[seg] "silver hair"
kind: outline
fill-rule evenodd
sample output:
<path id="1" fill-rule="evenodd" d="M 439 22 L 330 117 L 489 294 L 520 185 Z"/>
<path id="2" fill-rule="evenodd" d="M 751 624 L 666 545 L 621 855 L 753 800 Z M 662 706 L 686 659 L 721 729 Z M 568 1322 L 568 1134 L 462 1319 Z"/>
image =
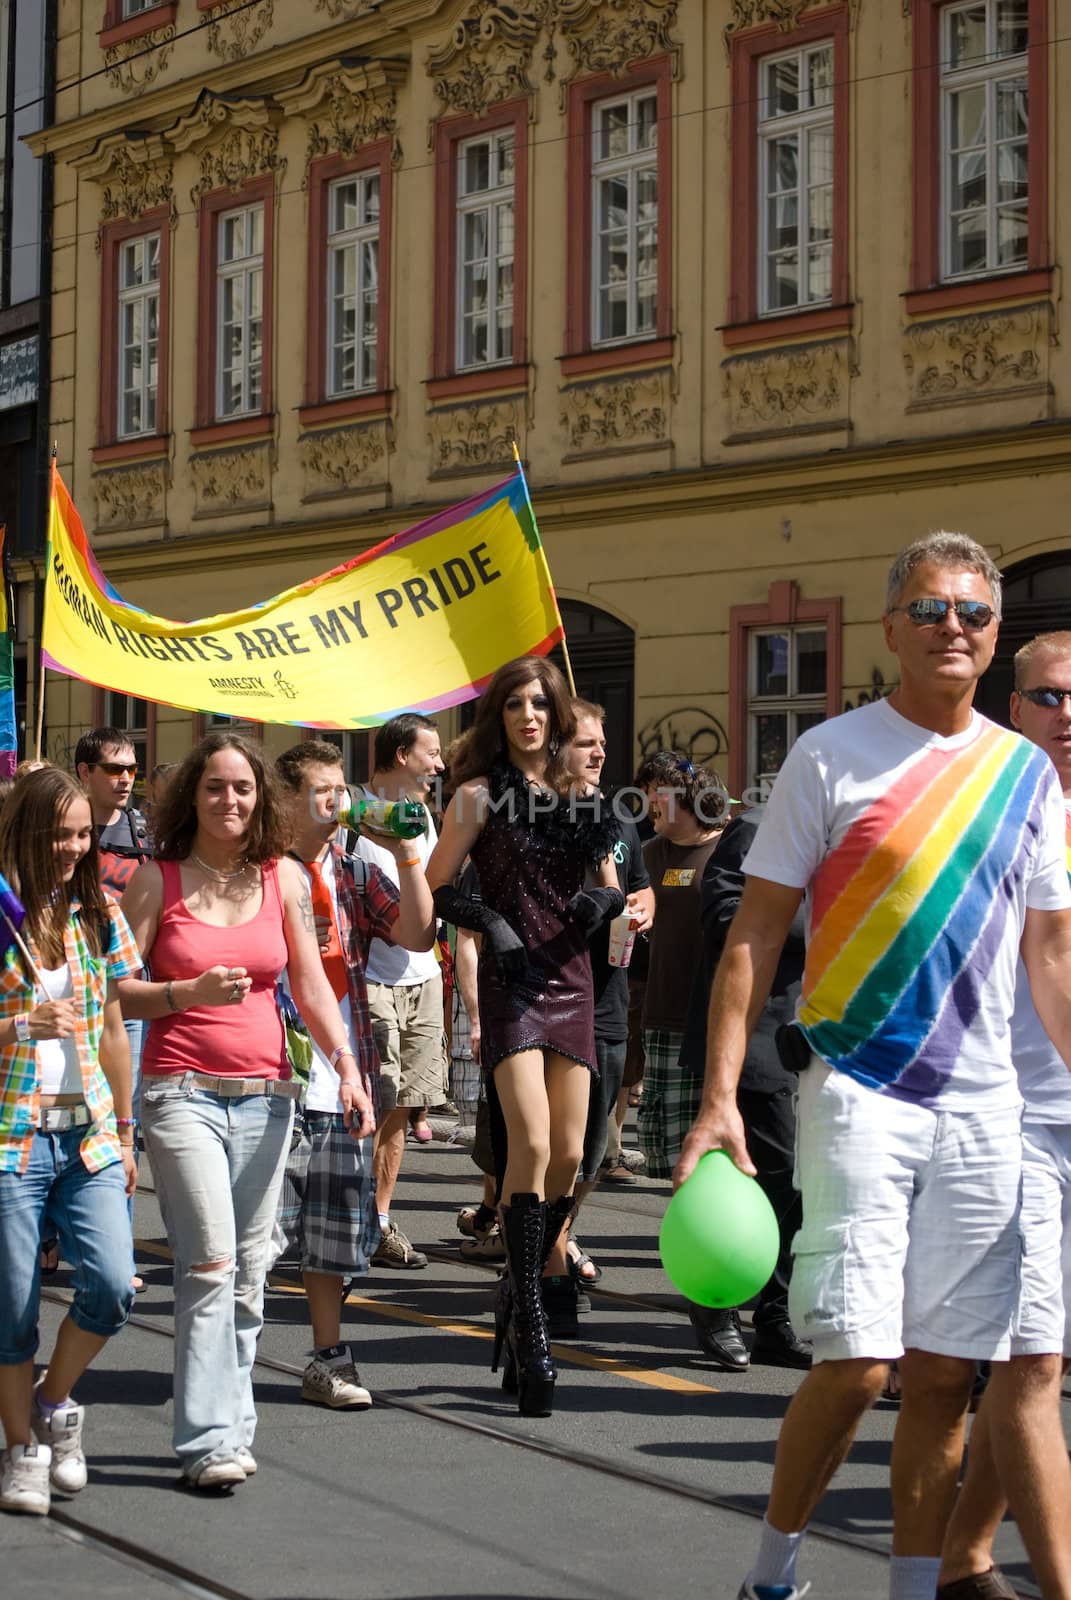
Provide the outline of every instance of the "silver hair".
<path id="1" fill-rule="evenodd" d="M 983 547 L 967 535 L 948 531 L 935 531 L 909 545 L 899 553 L 889 572 L 885 612 L 891 612 L 899 603 L 911 573 L 922 563 L 931 563 L 943 569 L 964 569 L 975 572 L 985 578 L 991 590 L 993 607 L 998 618 L 1001 614 L 1002 594 L 1002 574 Z"/>

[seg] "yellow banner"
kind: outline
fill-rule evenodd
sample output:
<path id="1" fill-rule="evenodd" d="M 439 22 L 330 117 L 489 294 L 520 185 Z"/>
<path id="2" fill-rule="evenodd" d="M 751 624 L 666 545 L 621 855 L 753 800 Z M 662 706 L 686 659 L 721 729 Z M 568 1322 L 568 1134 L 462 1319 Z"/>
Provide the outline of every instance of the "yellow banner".
<path id="1" fill-rule="evenodd" d="M 242 611 L 180 623 L 153 615 L 125 602 L 100 571 L 68 491 L 54 469 L 43 631 L 44 666 L 128 695 L 200 712 L 311 727 L 356 728 L 377 725 L 399 710 L 437 710 L 473 697 L 501 664 L 522 653 L 546 653 L 563 634 L 560 616 L 522 473 L 380 544 L 351 562 Z"/>

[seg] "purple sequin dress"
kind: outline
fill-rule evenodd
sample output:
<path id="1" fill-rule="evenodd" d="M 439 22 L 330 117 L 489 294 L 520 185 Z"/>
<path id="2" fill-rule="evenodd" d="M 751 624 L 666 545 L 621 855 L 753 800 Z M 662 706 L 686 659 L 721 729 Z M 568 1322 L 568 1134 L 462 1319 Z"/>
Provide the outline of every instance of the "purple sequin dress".
<path id="1" fill-rule="evenodd" d="M 598 822 L 570 812 L 568 801 L 561 801 L 557 813 L 529 815 L 529 789 L 516 769 L 501 767 L 490 773 L 491 800 L 497 801 L 508 787 L 515 791 L 514 820 L 504 811 L 492 811 L 471 851 L 483 902 L 503 916 L 527 947 L 529 975 L 522 983 L 506 983 L 481 952 L 478 975 L 482 1063 L 488 1071 L 504 1058 L 524 1050 L 544 1049 L 578 1061 L 596 1073 L 592 972 L 586 936 L 572 922 L 566 907 L 583 886 L 587 867 L 595 868 L 613 847 L 619 832 L 611 815 Z"/>

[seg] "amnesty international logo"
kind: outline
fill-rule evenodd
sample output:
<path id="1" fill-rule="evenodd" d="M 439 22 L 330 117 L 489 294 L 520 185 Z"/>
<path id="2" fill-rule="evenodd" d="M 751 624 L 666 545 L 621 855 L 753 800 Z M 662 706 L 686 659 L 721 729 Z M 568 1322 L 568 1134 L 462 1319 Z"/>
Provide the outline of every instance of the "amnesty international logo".
<path id="1" fill-rule="evenodd" d="M 294 685 L 283 677 L 281 670 L 277 670 L 274 675 L 274 684 L 278 693 L 288 700 L 292 700 L 298 697 L 298 691 Z"/>

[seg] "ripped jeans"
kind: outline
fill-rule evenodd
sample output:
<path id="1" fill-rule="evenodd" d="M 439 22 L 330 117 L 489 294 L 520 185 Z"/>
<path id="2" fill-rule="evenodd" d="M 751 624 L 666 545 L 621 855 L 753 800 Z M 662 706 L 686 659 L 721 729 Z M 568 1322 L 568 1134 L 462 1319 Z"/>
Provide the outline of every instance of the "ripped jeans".
<path id="1" fill-rule="evenodd" d="M 251 1370 L 263 1318 L 263 1299 L 273 1226 L 289 1146 L 293 1102 L 263 1095 L 226 1099 L 196 1087 L 196 1073 L 142 1081 L 141 1125 L 174 1260 L 175 1354 L 173 1444 L 185 1468 L 192 1472 L 209 1454 L 251 1446 L 256 1424 Z"/>

